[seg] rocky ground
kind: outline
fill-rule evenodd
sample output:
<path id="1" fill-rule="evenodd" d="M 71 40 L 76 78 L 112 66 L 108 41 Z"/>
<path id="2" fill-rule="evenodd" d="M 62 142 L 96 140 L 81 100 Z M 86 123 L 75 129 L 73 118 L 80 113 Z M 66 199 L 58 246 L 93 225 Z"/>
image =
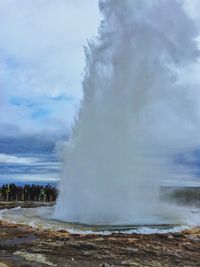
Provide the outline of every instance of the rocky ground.
<path id="1" fill-rule="evenodd" d="M 40 229 L 34 229 L 28 226 L 15 225 L 4 222 L 0 222 L 0 267 L 12 266 L 13 267 L 68 266 L 94 267 L 97 266 L 139 266 L 143 267 L 148 266 L 165 267 L 182 266 L 180 267 L 200 266 L 200 229 L 195 229 L 174 234 L 162 234 L 142 235 L 134 234 L 130 235 L 114 234 L 108 236 L 94 235 L 72 235 L 65 231 L 55 231 Z"/>

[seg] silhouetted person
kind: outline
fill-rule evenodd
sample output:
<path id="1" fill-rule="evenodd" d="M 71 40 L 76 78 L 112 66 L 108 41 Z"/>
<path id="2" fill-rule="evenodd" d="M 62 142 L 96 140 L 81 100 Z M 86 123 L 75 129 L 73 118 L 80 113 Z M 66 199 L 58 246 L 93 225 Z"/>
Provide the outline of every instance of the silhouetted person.
<path id="1" fill-rule="evenodd" d="M 45 190 L 43 186 L 41 186 L 40 193 L 40 201 L 43 202 L 44 202 L 45 196 Z"/>
<path id="2" fill-rule="evenodd" d="M 10 201 L 11 197 L 10 192 L 10 187 L 7 183 L 6 186 L 6 193 L 7 197 L 6 195 L 7 201 Z"/>
<path id="3" fill-rule="evenodd" d="M 30 186 L 31 185 L 17 186 L 14 182 L 9 185 L 7 184 L 2 186 L 1 190 L 1 194 L 0 196 L 1 200 L 6 201 L 38 201 L 45 202 L 43 201 L 50 202 L 55 201 L 57 197 L 57 191 L 55 187 L 53 187 L 49 184 L 48 183 L 45 187 L 43 186 L 33 184 Z"/>
<path id="4" fill-rule="evenodd" d="M 48 184 L 45 188 L 46 198 L 46 202 L 50 202 L 51 190 L 51 186 Z"/>
<path id="5" fill-rule="evenodd" d="M 1 193 L 2 191 L 2 195 L 1 196 L 3 201 L 6 201 L 7 199 L 7 190 L 5 185 L 3 185 L 2 188 Z"/>

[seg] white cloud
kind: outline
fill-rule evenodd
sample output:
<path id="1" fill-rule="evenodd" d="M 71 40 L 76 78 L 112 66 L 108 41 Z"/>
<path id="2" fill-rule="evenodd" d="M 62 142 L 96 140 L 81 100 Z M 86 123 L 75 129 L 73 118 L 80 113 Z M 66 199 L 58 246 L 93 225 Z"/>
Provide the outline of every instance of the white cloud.
<path id="1" fill-rule="evenodd" d="M 28 165 L 33 164 L 37 162 L 37 158 L 21 157 L 14 156 L 12 155 L 4 154 L 0 154 L 0 163 L 13 164 L 19 164 Z"/>
<path id="2" fill-rule="evenodd" d="M 59 171 L 61 163 L 56 161 L 41 161 L 41 158 L 39 157 L 24 157 L 12 155 L 10 154 L 0 153 L 0 164 L 13 164 L 26 165 L 30 165 L 34 167 L 35 166 L 42 166 L 48 168 L 48 170 L 54 169 L 58 169 Z"/>
<path id="3" fill-rule="evenodd" d="M 33 132 L 38 131 L 42 128 L 55 129 L 60 130 L 70 125 L 80 99 L 82 95 L 81 82 L 85 58 L 82 45 L 86 44 L 86 40 L 93 38 L 96 34 L 100 17 L 98 7 L 98 0 L 12 0 L 0 0 L 0 113 L 5 115 L 0 117 L 0 124 L 9 122 L 17 125 L 25 131 Z M 32 111 L 28 108 L 24 106 L 11 106 L 9 101 L 13 96 L 21 98 L 27 98 L 41 103 L 39 105 L 52 111 L 49 117 L 42 120 L 34 121 L 31 117 Z M 186 11 L 197 21 L 197 25 L 200 26 L 200 17 L 198 11 L 200 7 L 199 0 L 181 0 L 184 2 Z M 49 97 L 59 95 L 68 95 L 72 97 L 73 101 L 55 103 L 45 100 Z"/>
<path id="4" fill-rule="evenodd" d="M 181 0 L 183 1 L 186 12 L 188 12 L 193 19 L 197 19 L 199 23 L 200 21 L 200 16 L 199 14 L 200 4 L 199 0 Z"/>
<path id="5" fill-rule="evenodd" d="M 83 46 L 86 42 L 87 38 L 91 38 L 96 34 L 99 17 L 98 5 L 98 1 L 84 0 L 24 0 L 1 0 L 0 5 L 0 81 L 0 91 L 1 105 L 0 112 L 6 114 L 6 118 L 0 121 L 5 123 L 5 120 L 18 124 L 22 127 L 26 126 L 27 128 L 36 127 L 40 128 L 41 124 L 36 125 L 31 120 L 27 108 L 21 107 L 12 107 L 8 104 L 8 100 L 14 96 L 32 99 L 36 100 L 52 96 L 63 95 L 69 95 L 78 101 L 81 97 L 81 73 L 84 67 L 84 55 Z M 54 118 L 51 123 L 60 120 L 63 124 L 66 117 L 66 124 L 71 122 L 71 118 L 74 114 L 73 103 L 61 103 L 63 108 L 59 108 L 51 103 L 52 114 Z"/>
<path id="6" fill-rule="evenodd" d="M 15 174 L 15 179 L 13 182 L 13 179 L 8 177 L 8 175 L 3 174 L 0 174 L 0 183 L 12 183 L 15 181 L 20 182 L 26 183 L 28 182 L 32 183 L 31 182 L 35 183 L 38 182 L 50 183 L 54 183 L 60 181 L 59 175 L 57 174 L 47 173 L 49 174 L 32 174 L 28 173 L 26 174 Z"/>

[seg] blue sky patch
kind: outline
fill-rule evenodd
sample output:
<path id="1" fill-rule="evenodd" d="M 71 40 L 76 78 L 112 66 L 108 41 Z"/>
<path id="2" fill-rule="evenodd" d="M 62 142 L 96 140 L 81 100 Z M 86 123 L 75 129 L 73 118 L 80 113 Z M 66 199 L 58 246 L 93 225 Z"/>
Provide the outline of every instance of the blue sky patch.
<path id="1" fill-rule="evenodd" d="M 12 69 L 14 68 L 14 69 L 18 67 L 19 64 L 18 63 L 15 59 L 11 57 L 7 57 L 6 59 L 5 57 L 5 62 L 8 67 Z"/>
<path id="2" fill-rule="evenodd" d="M 10 99 L 10 103 L 14 106 L 23 106 L 28 108 L 32 108 L 38 105 L 33 101 L 29 99 L 23 98 L 13 97 Z"/>
<path id="3" fill-rule="evenodd" d="M 32 119 L 38 120 L 41 119 L 47 118 L 51 113 L 51 111 L 46 109 L 40 108 L 36 108 L 38 109 L 34 111 L 31 115 Z"/>
<path id="4" fill-rule="evenodd" d="M 51 97 L 50 99 L 54 101 L 73 101 L 73 97 L 72 96 L 60 95 L 59 96 Z"/>

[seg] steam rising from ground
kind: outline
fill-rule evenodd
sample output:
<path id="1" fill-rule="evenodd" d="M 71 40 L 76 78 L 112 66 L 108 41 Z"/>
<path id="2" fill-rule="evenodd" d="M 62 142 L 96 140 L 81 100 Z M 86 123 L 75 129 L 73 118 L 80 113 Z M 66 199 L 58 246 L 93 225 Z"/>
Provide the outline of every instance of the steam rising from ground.
<path id="1" fill-rule="evenodd" d="M 99 5 L 104 17 L 99 28 L 99 35 L 96 41 L 90 42 L 86 51 L 87 64 L 83 83 L 84 93 L 84 98 L 78 119 L 73 130 L 73 138 L 64 150 L 65 160 L 61 189 L 55 212 L 55 217 L 63 220 L 87 223 L 108 223 L 112 224 L 131 223 L 159 223 L 159 218 L 170 217 L 165 212 L 158 198 L 159 187 L 168 179 L 178 181 L 179 177 L 190 177 L 194 176 L 194 170 L 175 164 L 175 157 L 189 153 L 199 146 L 199 94 L 197 81 L 189 81 L 190 73 L 194 71 L 199 55 L 196 39 L 198 34 L 193 22 L 186 14 L 180 1 L 176 0 L 101 0 Z"/>

